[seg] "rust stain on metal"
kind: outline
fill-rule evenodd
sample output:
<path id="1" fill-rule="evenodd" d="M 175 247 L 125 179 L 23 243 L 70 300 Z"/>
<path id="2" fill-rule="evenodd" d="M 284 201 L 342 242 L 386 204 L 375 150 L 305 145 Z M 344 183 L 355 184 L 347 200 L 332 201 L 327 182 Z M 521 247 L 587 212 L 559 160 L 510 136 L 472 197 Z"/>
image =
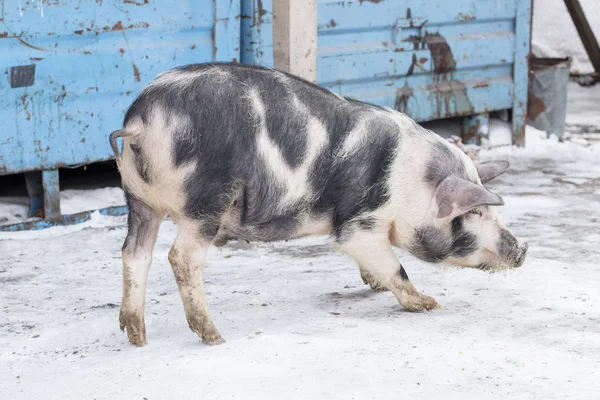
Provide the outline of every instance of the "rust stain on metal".
<path id="1" fill-rule="evenodd" d="M 413 53 L 412 57 L 412 61 L 410 66 L 406 74 L 406 76 L 408 76 L 413 75 L 414 71 L 414 68 L 417 63 L 417 57 L 415 53 Z"/>
<path id="2" fill-rule="evenodd" d="M 530 91 L 527 113 L 530 119 L 534 120 L 542 113 L 546 110 L 545 104 L 543 100 L 535 95 Z"/>
<path id="3" fill-rule="evenodd" d="M 482 81 L 484 82 L 479 82 L 473 85 L 473 88 L 485 88 L 489 87 L 489 82 L 487 81 Z"/>
<path id="4" fill-rule="evenodd" d="M 446 74 L 456 70 L 456 64 L 451 50 L 446 40 L 442 36 L 437 33 L 432 34 L 427 34 L 425 42 L 431 54 L 434 66 L 434 73 L 439 74 Z"/>
<path id="5" fill-rule="evenodd" d="M 456 18 L 456 20 L 461 21 L 471 21 L 476 19 L 477 18 L 473 15 L 466 13 L 459 13 Z"/>
<path id="6" fill-rule="evenodd" d="M 41 146 L 41 141 L 39 140 L 35 140 L 34 143 L 36 146 L 38 152 L 47 152 L 49 150 L 49 146 L 47 146 L 44 150 Z"/>
<path id="7" fill-rule="evenodd" d="M 143 0 L 143 2 L 132 0 L 124 0 L 124 4 L 132 4 L 137 6 L 141 6 L 147 4 L 148 4 L 148 0 Z"/>
<path id="8" fill-rule="evenodd" d="M 140 73 L 138 68 L 135 63 L 132 63 L 133 68 L 134 78 L 136 82 L 140 82 Z"/>
<path id="9" fill-rule="evenodd" d="M 118 31 L 123 30 L 123 27 L 121 21 L 118 21 L 118 22 L 114 24 L 111 30 L 112 31 Z"/>
<path id="10" fill-rule="evenodd" d="M 406 39 L 403 41 L 408 42 L 409 42 L 413 44 L 413 50 L 420 50 L 418 49 L 422 48 L 422 38 L 418 36 L 412 35 L 411 35 Z"/>
<path id="11" fill-rule="evenodd" d="M 516 146 L 520 147 L 524 147 L 525 143 L 525 124 L 521 124 L 516 132 L 513 137 L 513 142 Z"/>
<path id="12" fill-rule="evenodd" d="M 420 59 L 419 57 L 419 63 L 423 64 L 429 60 L 429 59 L 425 57 L 421 57 Z"/>
<path id="13" fill-rule="evenodd" d="M 454 80 L 453 74 L 456 69 L 456 63 L 450 47 L 444 37 L 437 33 L 428 33 L 423 37 L 413 37 L 408 40 L 413 42 L 415 49 L 427 47 L 430 53 L 430 57 L 433 62 L 433 73 L 434 83 L 430 85 L 432 106 L 435 109 L 435 118 L 442 118 L 453 117 L 472 114 L 473 108 L 467 94 L 466 87 L 463 82 Z M 402 105 L 407 103 L 402 99 L 397 99 L 396 104 Z M 413 64 L 417 61 L 413 57 Z"/>
<path id="14" fill-rule="evenodd" d="M 141 22 L 136 24 L 132 24 L 124 27 L 121 21 L 117 21 L 112 27 L 106 26 L 101 29 L 104 31 L 121 31 L 129 29 L 138 28 L 148 28 L 149 26 L 150 25 L 146 22 Z M 96 34 L 98 33 L 97 31 Z"/>
<path id="15" fill-rule="evenodd" d="M 405 86 L 397 90 L 397 94 L 395 102 L 395 109 L 401 112 L 406 112 L 409 99 L 413 96 L 414 93 L 412 88 L 408 86 Z"/>
<path id="16" fill-rule="evenodd" d="M 27 94 L 25 94 L 20 97 L 20 98 L 23 105 L 23 110 L 25 111 L 27 120 L 31 120 L 31 114 L 28 109 L 29 103 L 28 99 L 27 98 Z"/>
<path id="17" fill-rule="evenodd" d="M 262 0 L 256 0 L 255 6 L 254 9 L 256 10 L 253 14 L 253 22 L 252 26 L 262 25 L 263 21 L 263 16 L 267 14 L 267 12 L 263 7 L 263 5 Z"/>
<path id="18" fill-rule="evenodd" d="M 463 130 L 462 139 L 463 143 L 466 143 L 473 138 L 475 138 L 477 144 L 481 146 L 481 138 L 479 134 L 480 130 L 480 125 L 481 123 L 479 119 L 477 119 L 475 124 L 473 125 L 469 125 L 468 128 Z"/>
<path id="19" fill-rule="evenodd" d="M 8 36 L 8 32 L 2 32 L 4 33 L 0 33 L 0 38 L 7 38 Z"/>
<path id="20" fill-rule="evenodd" d="M 18 36 L 14 36 L 20 43 L 27 47 L 31 48 L 35 50 L 41 51 L 48 52 L 49 50 L 32 45 L 23 40 L 22 38 Z"/>
<path id="21" fill-rule="evenodd" d="M 327 27 L 330 28 L 334 28 L 338 25 L 337 24 L 334 19 L 331 19 L 329 23 L 325 26 Z"/>
<path id="22" fill-rule="evenodd" d="M 192 50 L 196 49 L 196 44 L 194 44 L 189 48 Z"/>
<path id="23" fill-rule="evenodd" d="M 122 56 L 125 52 L 125 49 L 121 48 L 119 48 L 119 52 L 121 53 Z"/>
<path id="24" fill-rule="evenodd" d="M 62 93 L 57 96 L 55 100 L 55 102 L 63 102 L 61 101 L 65 98 L 67 94 L 66 89 L 64 85 L 61 86 Z"/>
<path id="25" fill-rule="evenodd" d="M 75 33 L 73 34 L 79 35 L 83 34 L 84 31 L 82 30 L 77 30 L 73 32 Z"/>

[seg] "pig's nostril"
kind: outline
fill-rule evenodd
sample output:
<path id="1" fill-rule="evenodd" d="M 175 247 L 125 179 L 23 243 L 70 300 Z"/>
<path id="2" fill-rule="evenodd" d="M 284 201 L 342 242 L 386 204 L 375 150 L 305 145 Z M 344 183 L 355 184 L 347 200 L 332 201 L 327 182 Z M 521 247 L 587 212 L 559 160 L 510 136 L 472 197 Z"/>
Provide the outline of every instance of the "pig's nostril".
<path id="1" fill-rule="evenodd" d="M 515 259 L 516 265 L 515 267 L 519 267 L 522 266 L 525 260 L 527 251 L 528 249 L 528 245 L 529 244 L 525 243 L 521 246 L 521 248 L 516 260 Z"/>

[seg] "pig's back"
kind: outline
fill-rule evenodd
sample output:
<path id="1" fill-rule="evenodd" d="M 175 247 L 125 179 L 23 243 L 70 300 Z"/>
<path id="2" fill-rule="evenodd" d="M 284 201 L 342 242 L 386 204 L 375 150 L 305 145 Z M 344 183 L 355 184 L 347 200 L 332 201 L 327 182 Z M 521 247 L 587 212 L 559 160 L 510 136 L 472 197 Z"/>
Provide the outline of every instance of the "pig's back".
<path id="1" fill-rule="evenodd" d="M 239 225 L 262 226 L 276 220 L 298 221 L 308 214 L 327 215 L 336 230 L 351 219 L 375 209 L 389 199 L 386 180 L 399 138 L 398 127 L 385 116 L 388 111 L 363 103 L 343 98 L 299 78 L 269 69 L 232 64 L 201 64 L 182 67 L 159 75 L 138 97 L 126 115 L 124 126 L 137 119 L 150 126 L 157 119 L 162 120 L 164 135 L 170 136 L 169 155 L 174 168 L 193 167 L 181 184 L 186 199 L 182 214 L 207 221 L 210 233 L 216 233 L 221 216 L 235 205 Z"/>

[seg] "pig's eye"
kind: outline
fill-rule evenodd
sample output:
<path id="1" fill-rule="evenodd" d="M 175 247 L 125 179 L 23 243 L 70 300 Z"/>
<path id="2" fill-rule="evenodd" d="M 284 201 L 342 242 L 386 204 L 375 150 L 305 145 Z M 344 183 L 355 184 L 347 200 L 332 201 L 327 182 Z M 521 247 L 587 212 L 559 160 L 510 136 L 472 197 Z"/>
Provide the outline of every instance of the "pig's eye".
<path id="1" fill-rule="evenodd" d="M 476 209 L 469 210 L 468 214 L 474 214 L 480 216 L 482 216 L 482 212 Z"/>

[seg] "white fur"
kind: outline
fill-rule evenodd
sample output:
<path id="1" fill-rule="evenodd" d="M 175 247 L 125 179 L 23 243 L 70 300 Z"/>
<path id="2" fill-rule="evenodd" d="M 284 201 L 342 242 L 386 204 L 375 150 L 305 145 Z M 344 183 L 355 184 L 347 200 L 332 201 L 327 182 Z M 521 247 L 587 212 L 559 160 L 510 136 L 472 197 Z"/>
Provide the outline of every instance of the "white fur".
<path id="1" fill-rule="evenodd" d="M 402 305 L 402 306 L 411 311 L 415 311 L 430 310 L 439 307 L 433 298 L 419 293 L 409 281 L 402 280 L 398 275 L 400 264 L 392 249 L 388 236 L 388 228 L 383 224 L 373 231 L 365 232 L 359 232 L 353 235 L 349 241 L 345 242 L 341 245 L 343 251 L 352 257 L 359 265 L 360 269 L 373 276 L 378 283 L 391 291 Z"/>
<path id="2" fill-rule="evenodd" d="M 309 172 L 312 165 L 329 141 L 326 130 L 322 123 L 316 117 L 309 117 L 306 132 L 299 132 L 295 134 L 307 134 L 307 148 L 306 155 L 301 165 L 293 168 L 287 164 L 278 146 L 270 139 L 266 123 L 266 109 L 256 89 L 251 88 L 248 95 L 251 100 L 258 123 L 258 131 L 257 141 L 259 151 L 275 182 L 285 189 L 285 195 L 280 207 L 286 208 L 300 200 L 309 200 L 313 194 L 310 189 L 309 178 Z M 307 114 L 309 110 L 294 96 L 294 102 L 299 112 Z"/>
<path id="3" fill-rule="evenodd" d="M 135 120 L 124 129 L 136 133 L 132 136 L 125 138 L 120 169 L 124 187 L 135 196 L 139 198 L 156 211 L 169 213 L 174 219 L 181 215 L 185 205 L 184 184 L 185 180 L 196 168 L 196 162 L 191 162 L 175 168 L 172 157 L 172 145 L 175 132 L 186 134 L 189 130 L 189 116 L 170 115 L 170 124 L 166 124 L 166 116 L 163 110 L 156 107 L 148 125 L 144 126 L 140 120 Z M 137 143 L 142 149 L 143 157 L 146 161 L 151 183 L 145 183 L 136 169 L 134 154 L 130 147 L 130 143 Z"/>
<path id="4" fill-rule="evenodd" d="M 337 155 L 338 157 L 343 158 L 347 157 L 351 155 L 362 146 L 365 140 L 369 134 L 367 131 L 367 124 L 370 119 L 366 116 L 359 120 L 355 127 L 349 133 L 343 143 Z"/>
<path id="5" fill-rule="evenodd" d="M 222 83 L 232 78 L 229 72 L 217 66 L 193 71 L 184 71 L 175 69 L 166 71 L 159 74 L 143 89 L 142 93 L 158 86 L 168 86 L 178 90 L 189 85 L 198 78 L 204 76 L 210 76 L 212 81 L 217 84 Z"/>

